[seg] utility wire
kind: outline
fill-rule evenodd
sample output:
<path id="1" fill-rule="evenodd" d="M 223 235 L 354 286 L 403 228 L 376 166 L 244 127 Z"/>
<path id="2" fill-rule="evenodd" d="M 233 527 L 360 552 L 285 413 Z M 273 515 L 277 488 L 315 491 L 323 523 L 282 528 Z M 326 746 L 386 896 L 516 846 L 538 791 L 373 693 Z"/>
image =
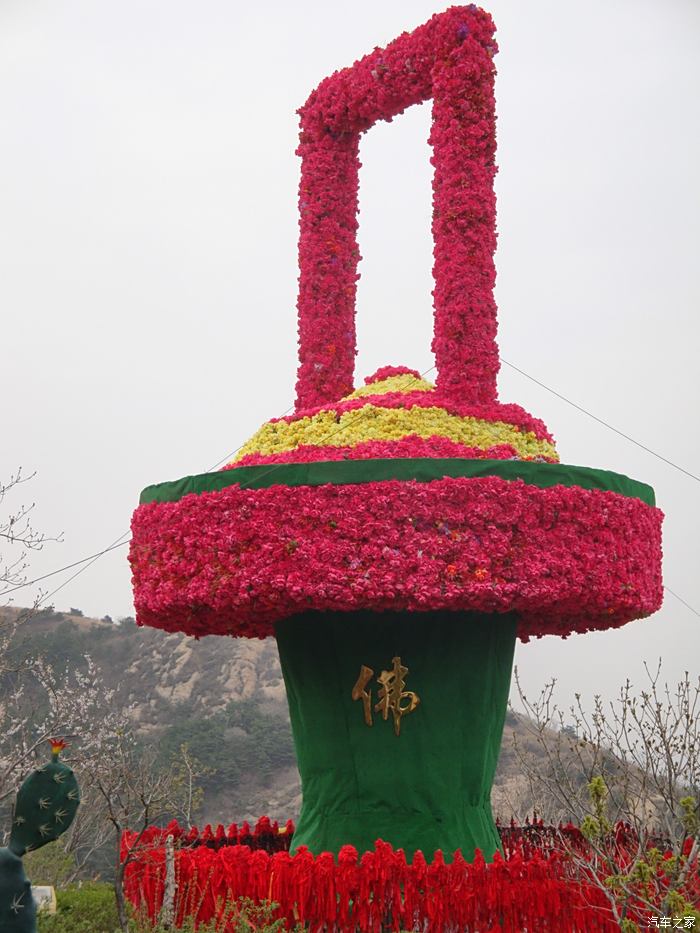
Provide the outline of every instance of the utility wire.
<path id="1" fill-rule="evenodd" d="M 88 556 L 70 564 L 28 581 L 4 590 L 0 592 L 0 597 L 19 589 L 29 586 L 85 563 L 89 561 L 96 560 L 104 554 L 121 546 L 128 542 L 121 542 L 121 544 L 113 544 L 93 555 Z"/>
<path id="2" fill-rule="evenodd" d="M 237 452 L 241 450 L 245 443 L 244 442 L 211 467 L 205 472 L 211 472 L 225 462 L 228 462 Z M 288 409 L 283 413 L 282 418 L 284 417 L 292 411 L 294 406 L 290 405 Z"/>
<path id="3" fill-rule="evenodd" d="M 87 559 L 87 561 L 82 561 L 83 566 L 57 587 L 41 601 L 46 602 L 78 576 L 85 571 L 101 557 L 104 553 L 125 545 L 129 543 L 130 538 L 124 541 L 120 540 L 130 533 L 126 531 L 109 546 L 109 547 Z"/>
<path id="4" fill-rule="evenodd" d="M 78 566 L 81 568 L 77 571 L 44 598 L 44 601 L 48 600 L 91 566 L 103 555 L 130 542 L 120 540 L 130 533 L 126 531 L 110 545 L 99 552 L 43 575 L 0 592 L 0 597 L 37 583 Z M 244 446 L 244 442 L 207 470 L 206 472 L 211 472 L 235 455 Z M 356 418 L 341 426 L 322 439 L 322 443 L 328 440 L 335 434 L 347 428 L 363 416 L 362 410 Z M 271 465 L 269 470 L 260 475 L 265 476 L 284 465 L 279 463 Z M 433 370 L 434 365 L 421 374 L 421 378 Z M 281 417 L 283 417 L 293 410 L 293 406 L 290 406 Z M 248 487 L 244 482 L 240 486 L 241 490 Z M 416 376 L 410 375 L 410 381 L 416 381 Z"/>
<path id="5" fill-rule="evenodd" d="M 687 608 L 693 613 L 700 618 L 700 612 L 697 610 L 679 595 L 669 588 L 668 586 L 664 585 L 664 589 L 673 596 Z"/>
<path id="6" fill-rule="evenodd" d="M 501 361 L 511 368 L 565 402 L 622 437 L 669 465 L 693 479 L 700 482 L 700 477 L 692 473 L 679 465 L 656 452 L 587 410 L 516 366 L 501 357 Z"/>
<path id="7" fill-rule="evenodd" d="M 52 597 L 90 567 L 104 554 L 129 543 L 130 537 L 125 541 L 120 540 L 130 533 L 126 531 L 108 547 L 97 553 L 53 572 L 19 585 L 11 589 L 0 592 L 0 597 L 10 592 L 33 584 L 54 575 L 82 564 L 83 566 L 41 600 L 45 602 Z M 207 474 L 235 455 L 245 444 L 241 444 L 234 450 L 207 470 Z M 290 406 L 282 417 L 291 411 L 293 406 Z"/>

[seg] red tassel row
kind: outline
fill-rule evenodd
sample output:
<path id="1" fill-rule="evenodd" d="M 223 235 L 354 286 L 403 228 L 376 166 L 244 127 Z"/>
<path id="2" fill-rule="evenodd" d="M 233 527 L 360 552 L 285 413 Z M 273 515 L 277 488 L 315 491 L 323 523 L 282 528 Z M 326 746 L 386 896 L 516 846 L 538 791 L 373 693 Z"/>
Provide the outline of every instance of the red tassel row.
<path id="1" fill-rule="evenodd" d="M 436 933 L 612 933 L 620 929 L 613 919 L 603 887 L 605 872 L 592 859 L 572 859 L 571 852 L 586 856 L 586 842 L 576 826 L 555 828 L 538 823 L 500 828 L 505 853 L 488 865 L 478 851 L 473 862 L 467 863 L 458 850 L 448 865 L 438 850 L 430 864 L 419 851 L 408 865 L 404 853 L 379 840 L 372 851 L 359 856 L 354 846 L 344 846 L 336 858 L 328 852 L 315 857 L 303 846 L 292 856 L 287 850 L 293 829 L 291 822 L 284 830 L 263 817 L 252 830 L 249 826 L 184 831 L 174 822 L 164 830 L 153 828 L 142 835 L 126 833 L 122 841 L 122 858 L 127 860 L 124 883 L 128 899 L 155 923 L 162 910 L 166 872 L 165 837 L 173 835 L 176 885 L 175 925 L 179 927 L 190 917 L 198 925 L 215 920 L 221 933 L 232 933 L 237 927 L 231 913 L 240 898 L 275 904 L 273 918 L 283 918 L 288 929 L 301 922 L 312 933 L 377 933 L 381 931 L 424 930 Z M 625 864 L 625 851 L 633 859 L 631 828 L 622 823 L 615 828 L 616 864 Z M 628 917 L 648 927 L 652 912 L 640 901 L 628 904 Z M 700 880 L 687 894 L 692 903 L 700 903 Z M 287 848 L 270 848 L 272 839 L 283 839 Z M 240 838 L 252 840 L 252 846 L 237 843 Z"/>
<path id="2" fill-rule="evenodd" d="M 243 845 L 253 849 L 263 849 L 270 853 L 289 850 L 296 825 L 290 818 L 282 828 L 277 821 L 270 821 L 267 816 L 260 817 L 253 829 L 246 820 L 239 828 L 238 823 L 231 823 L 226 829 L 221 823 L 214 829 L 208 823 L 201 832 L 195 825 L 186 830 L 174 819 L 164 829 L 153 825 L 141 832 L 127 831 L 123 834 L 121 842 L 121 856 L 123 861 L 127 852 L 134 847 L 141 849 L 162 847 L 168 837 L 172 837 L 178 847 L 195 848 L 201 846 L 217 850 L 225 846 Z"/>

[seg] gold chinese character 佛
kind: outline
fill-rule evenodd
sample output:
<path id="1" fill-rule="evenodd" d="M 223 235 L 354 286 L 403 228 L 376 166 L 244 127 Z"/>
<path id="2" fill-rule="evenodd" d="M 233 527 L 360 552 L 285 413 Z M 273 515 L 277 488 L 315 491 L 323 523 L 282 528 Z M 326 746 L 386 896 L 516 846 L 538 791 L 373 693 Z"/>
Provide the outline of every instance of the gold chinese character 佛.
<path id="1" fill-rule="evenodd" d="M 400 735 L 402 717 L 414 711 L 420 703 L 420 698 L 415 692 L 406 690 L 406 676 L 409 672 L 407 667 L 402 665 L 400 657 L 393 657 L 391 671 L 383 670 L 377 678 L 380 688 L 378 692 L 379 701 L 374 707 L 374 712 L 380 713 L 386 722 L 391 711 L 396 737 Z M 366 689 L 369 682 L 374 674 L 373 670 L 363 664 L 352 692 L 353 701 L 361 699 L 363 703 L 365 723 L 372 727 L 372 701 L 371 692 Z"/>
<path id="2" fill-rule="evenodd" d="M 363 703 L 365 721 L 368 726 L 372 726 L 371 691 L 367 692 L 366 687 L 375 672 L 372 669 L 362 664 L 357 681 L 352 691 L 352 701 L 362 699 Z"/>

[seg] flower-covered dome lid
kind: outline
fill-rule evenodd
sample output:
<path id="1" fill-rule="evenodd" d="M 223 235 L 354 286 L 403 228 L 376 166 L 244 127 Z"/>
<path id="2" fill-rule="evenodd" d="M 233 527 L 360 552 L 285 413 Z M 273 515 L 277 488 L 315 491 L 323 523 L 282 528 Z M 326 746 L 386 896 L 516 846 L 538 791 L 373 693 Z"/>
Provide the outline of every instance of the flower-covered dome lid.
<path id="1" fill-rule="evenodd" d="M 444 397 L 415 370 L 404 367 L 384 367 L 365 379 L 365 384 L 337 402 L 299 411 L 290 416 L 270 420 L 238 451 L 235 459 L 223 468 L 270 463 L 307 462 L 325 460 L 428 457 L 447 457 L 533 460 L 541 462 L 557 462 L 558 458 L 552 438 L 541 421 L 530 416 L 519 406 L 494 403 L 468 406 Z"/>
<path id="2" fill-rule="evenodd" d="M 495 192 L 494 29 L 489 15 L 472 6 L 455 7 L 323 81 L 300 110 L 299 370 L 295 413 L 265 423 L 223 470 L 148 487 L 134 516 L 131 558 L 138 623 L 195 634 L 270 635 L 277 621 L 299 613 L 371 611 L 517 613 L 520 638 L 609 628 L 652 613 L 662 603 L 660 516 L 651 487 L 610 471 L 561 464 L 546 426 L 518 406 L 498 402 L 496 380 L 499 367 L 494 296 Z M 434 289 L 435 386 L 411 369 L 386 367 L 354 389 L 359 139 L 373 124 L 432 98 Z"/>

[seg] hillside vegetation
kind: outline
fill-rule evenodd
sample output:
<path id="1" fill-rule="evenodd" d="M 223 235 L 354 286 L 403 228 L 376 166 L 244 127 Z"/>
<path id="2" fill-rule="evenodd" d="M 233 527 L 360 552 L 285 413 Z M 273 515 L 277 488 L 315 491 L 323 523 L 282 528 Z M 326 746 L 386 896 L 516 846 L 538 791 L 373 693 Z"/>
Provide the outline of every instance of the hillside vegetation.
<path id="1" fill-rule="evenodd" d="M 19 628 L 14 647 L 18 653 L 42 654 L 58 672 L 85 665 L 88 655 L 98 668 L 106 688 L 114 691 L 112 702 L 128 710 L 142 743 L 156 747 L 164 765 L 186 744 L 191 755 L 210 770 L 198 780 L 204 791 L 198 823 L 253 820 L 263 814 L 282 820 L 298 817 L 301 798 L 282 677 L 274 640 L 237 639 L 214 636 L 199 639 L 137 627 L 132 618 L 96 620 L 74 612 L 43 611 Z M 513 714 L 509 712 L 493 797 L 494 809 L 504 820 L 513 815 L 523 819 L 530 808 L 527 783 L 521 774 L 513 747 L 514 730 L 522 746 L 532 746 L 532 738 Z M 20 610 L 0 610 L 7 617 Z M 0 702 L 4 685 L 0 680 Z"/>

